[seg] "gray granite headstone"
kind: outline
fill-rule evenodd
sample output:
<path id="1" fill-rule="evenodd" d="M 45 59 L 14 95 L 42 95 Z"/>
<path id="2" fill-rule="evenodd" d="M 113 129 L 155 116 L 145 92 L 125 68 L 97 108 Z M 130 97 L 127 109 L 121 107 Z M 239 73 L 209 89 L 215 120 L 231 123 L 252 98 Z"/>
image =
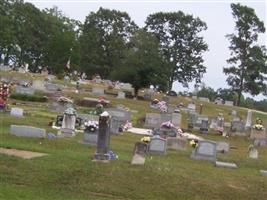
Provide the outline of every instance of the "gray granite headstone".
<path id="1" fill-rule="evenodd" d="M 203 160 L 216 161 L 216 143 L 211 141 L 199 141 L 197 146 L 193 151 L 191 157 L 191 158 L 199 160 Z"/>
<path id="2" fill-rule="evenodd" d="M 252 124 L 252 112 L 253 111 L 249 110 L 247 112 L 247 117 L 245 127 L 247 129 L 251 128 Z"/>
<path id="3" fill-rule="evenodd" d="M 168 138 L 167 139 L 167 149 L 178 150 L 186 150 L 187 144 L 187 140 L 184 138 L 174 138 L 170 137 Z"/>
<path id="4" fill-rule="evenodd" d="M 13 135 L 23 137 L 33 137 L 42 138 L 46 137 L 46 131 L 45 129 L 37 128 L 29 126 L 17 125 L 11 125 L 10 130 L 11 135 Z"/>
<path id="5" fill-rule="evenodd" d="M 98 130 L 90 130 L 90 127 L 86 127 L 84 131 L 83 144 L 87 144 L 95 146 L 97 145 L 98 134 Z"/>
<path id="6" fill-rule="evenodd" d="M 172 121 L 171 119 L 172 124 L 176 127 L 181 127 L 182 115 L 179 113 L 172 113 Z"/>
<path id="7" fill-rule="evenodd" d="M 234 104 L 234 102 L 232 101 L 225 101 L 225 105 L 229 106 L 233 106 Z"/>
<path id="8" fill-rule="evenodd" d="M 123 121 L 116 117 L 111 117 L 110 122 L 110 133 L 113 134 L 118 134 L 122 132 L 122 127 L 125 123 L 125 121 Z"/>
<path id="9" fill-rule="evenodd" d="M 118 94 L 117 98 L 121 99 L 125 99 L 125 92 L 119 91 Z"/>
<path id="10" fill-rule="evenodd" d="M 16 117 L 23 117 L 23 114 L 24 110 L 20 108 L 11 108 L 10 115 Z"/>
<path id="11" fill-rule="evenodd" d="M 124 110 L 116 108 L 110 108 L 106 109 L 106 110 L 112 118 L 113 117 L 114 117 L 121 121 L 125 121 L 123 122 L 130 121 L 131 119 L 131 112 Z"/>
<path id="12" fill-rule="evenodd" d="M 255 147 L 251 147 L 253 148 L 249 149 L 249 158 L 258 159 L 258 151 Z"/>
<path id="13" fill-rule="evenodd" d="M 33 95 L 35 91 L 35 89 L 30 87 L 17 86 L 16 89 L 16 93 L 24 94 Z"/>
<path id="14" fill-rule="evenodd" d="M 161 115 L 157 113 L 148 113 L 146 114 L 145 125 L 143 125 L 147 128 L 156 128 L 160 127 L 161 123 Z"/>
<path id="15" fill-rule="evenodd" d="M 229 143 L 225 142 L 217 142 L 216 149 L 219 153 L 220 152 L 224 153 L 229 151 L 230 147 Z"/>
<path id="16" fill-rule="evenodd" d="M 189 103 L 187 109 L 188 107 L 188 111 L 189 110 L 195 111 L 196 109 L 196 105 L 192 103 Z"/>
<path id="17" fill-rule="evenodd" d="M 104 95 L 104 88 L 97 87 L 93 87 L 92 90 L 92 94 L 95 95 Z"/>
<path id="18" fill-rule="evenodd" d="M 245 133 L 245 126 L 243 122 L 244 121 L 241 121 L 236 119 L 232 121 L 231 124 L 230 131 L 232 135 L 244 135 Z"/>
<path id="19" fill-rule="evenodd" d="M 46 90 L 55 92 L 56 91 L 62 91 L 64 89 L 64 85 L 59 84 L 47 83 L 45 85 Z"/>
<path id="20" fill-rule="evenodd" d="M 161 154 L 159 155 L 166 154 L 166 145 L 167 147 L 166 139 L 165 139 L 158 137 L 155 137 L 151 138 L 151 140 L 149 146 L 149 153 L 156 154 Z"/>

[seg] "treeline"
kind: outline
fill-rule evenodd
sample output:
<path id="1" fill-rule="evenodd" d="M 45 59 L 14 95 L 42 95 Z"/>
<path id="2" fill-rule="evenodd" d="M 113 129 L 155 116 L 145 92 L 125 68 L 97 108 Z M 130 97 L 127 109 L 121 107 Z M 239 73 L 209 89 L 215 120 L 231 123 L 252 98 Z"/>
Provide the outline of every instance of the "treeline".
<path id="1" fill-rule="evenodd" d="M 170 90 L 175 80 L 186 86 L 191 82 L 200 83 L 206 68 L 203 64 L 203 53 L 209 49 L 201 34 L 207 29 L 206 23 L 197 17 L 183 13 L 182 11 L 150 14 L 146 19 L 144 27 L 138 27 L 126 12 L 101 8 L 97 11 L 89 13 L 84 23 L 69 18 L 56 8 L 40 10 L 30 3 L 26 3 L 22 0 L 0 0 L 0 63 L 11 64 L 18 66 L 28 64 L 30 71 L 37 72 L 43 67 L 48 67 L 49 71 L 59 77 L 74 70 L 87 73 L 88 78 L 97 73 L 104 79 L 117 80 L 132 83 L 136 93 L 140 88 L 152 85 L 162 91 Z M 227 35 L 230 45 L 231 56 L 227 61 L 230 66 L 223 69 L 227 77 L 227 83 L 231 86 L 231 90 L 237 93 L 237 103 L 239 106 L 243 91 L 255 95 L 262 93 L 267 94 L 266 79 L 267 68 L 266 63 L 267 58 L 265 47 L 257 45 L 258 35 L 265 32 L 264 24 L 256 15 L 254 9 L 238 4 L 231 4 L 232 12 L 236 27 L 234 33 Z"/>
<path id="2" fill-rule="evenodd" d="M 217 98 L 220 98 L 226 101 L 233 101 L 236 106 L 237 104 L 238 94 L 232 90 L 231 89 L 223 88 L 219 88 L 218 90 L 214 90 L 213 88 L 205 86 L 204 86 L 195 94 L 199 97 L 204 97 L 209 98 L 209 100 L 213 101 Z M 267 112 L 267 100 L 265 99 L 266 100 L 257 101 L 252 98 L 248 97 L 246 99 L 242 94 L 240 102 L 240 106 L 252 109 L 260 110 L 261 111 Z"/>
<path id="3" fill-rule="evenodd" d="M 40 10 L 30 3 L 25 3 L 21 0 L 2 0 L 0 6 L 1 17 L 0 18 L 0 62 L 6 64 L 12 64 L 20 66 L 28 62 L 30 71 L 37 72 L 40 67 L 48 66 L 51 73 L 61 76 L 65 71 L 65 66 L 68 60 L 70 60 L 72 70 L 77 70 L 85 72 L 89 77 L 97 73 L 103 78 L 115 79 L 132 83 L 137 90 L 142 87 L 145 87 L 151 84 L 165 91 L 171 88 L 173 82 L 178 81 L 185 85 L 189 82 L 195 81 L 199 83 L 202 76 L 206 71 L 206 67 L 203 64 L 202 54 L 206 51 L 208 47 L 199 33 L 207 29 L 206 24 L 198 18 L 186 14 L 181 11 L 170 13 L 158 13 L 152 14 L 147 17 L 145 27 L 139 28 L 126 12 L 101 8 L 96 12 L 89 13 L 84 23 L 69 18 L 63 15 L 61 11 L 56 8 Z"/>

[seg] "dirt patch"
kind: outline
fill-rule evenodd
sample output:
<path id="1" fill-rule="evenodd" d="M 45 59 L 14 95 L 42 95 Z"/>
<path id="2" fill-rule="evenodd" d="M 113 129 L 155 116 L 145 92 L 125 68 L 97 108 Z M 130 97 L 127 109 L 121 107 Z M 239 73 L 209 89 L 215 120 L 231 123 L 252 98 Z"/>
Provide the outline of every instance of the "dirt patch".
<path id="1" fill-rule="evenodd" d="M 41 157 L 49 154 L 35 152 L 20 150 L 14 149 L 0 148 L 0 153 L 8 155 L 20 157 L 25 159 L 29 159 L 37 157 Z"/>

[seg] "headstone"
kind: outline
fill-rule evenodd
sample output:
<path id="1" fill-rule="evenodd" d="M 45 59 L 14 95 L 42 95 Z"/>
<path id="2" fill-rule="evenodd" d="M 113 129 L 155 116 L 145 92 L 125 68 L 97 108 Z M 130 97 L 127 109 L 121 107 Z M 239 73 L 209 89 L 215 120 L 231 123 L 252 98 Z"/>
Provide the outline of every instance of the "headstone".
<path id="1" fill-rule="evenodd" d="M 231 113 L 231 114 L 234 118 L 235 116 L 236 118 L 237 112 L 236 110 L 232 110 Z"/>
<path id="2" fill-rule="evenodd" d="M 229 143 L 225 142 L 217 142 L 216 148 L 217 152 L 219 152 L 224 153 L 229 151 L 230 147 Z"/>
<path id="3" fill-rule="evenodd" d="M 182 115 L 179 113 L 172 113 L 172 119 L 171 120 L 172 124 L 176 127 L 181 127 Z"/>
<path id="4" fill-rule="evenodd" d="M 211 141 L 200 141 L 202 140 L 198 141 L 198 145 L 197 146 L 193 151 L 191 156 L 193 159 L 202 160 L 216 161 L 216 143 Z"/>
<path id="5" fill-rule="evenodd" d="M 216 168 L 217 167 L 228 168 L 232 169 L 236 169 L 237 167 L 238 166 L 234 163 L 230 163 L 217 161 L 215 163 Z"/>
<path id="6" fill-rule="evenodd" d="M 266 133 L 265 129 L 261 130 L 257 130 L 253 128 L 252 127 L 250 135 L 250 139 L 266 139 Z"/>
<path id="7" fill-rule="evenodd" d="M 92 89 L 92 94 L 95 95 L 104 95 L 104 88 L 94 87 Z"/>
<path id="8" fill-rule="evenodd" d="M 156 137 L 151 138 L 150 144 L 149 147 L 149 152 L 153 154 L 161 154 L 161 155 L 166 153 L 166 139 L 161 138 L 156 136 Z"/>
<path id="9" fill-rule="evenodd" d="M 194 112 L 189 112 L 188 124 L 188 128 L 189 130 L 193 129 L 198 118 L 198 114 L 197 113 L 193 111 Z"/>
<path id="10" fill-rule="evenodd" d="M 125 99 L 125 92 L 119 91 L 118 94 L 117 98 L 121 99 Z"/>
<path id="11" fill-rule="evenodd" d="M 245 129 L 247 129 L 251 128 L 252 122 L 252 112 L 253 111 L 249 110 L 247 112 L 247 117 L 245 127 Z"/>
<path id="12" fill-rule="evenodd" d="M 122 132 L 122 127 L 125 123 L 125 121 L 123 121 L 116 117 L 111 117 L 110 122 L 110 133 L 113 134 L 118 134 Z"/>
<path id="13" fill-rule="evenodd" d="M 187 110 L 195 111 L 196 109 L 196 105 L 192 103 L 189 103 L 187 108 L 189 109 Z"/>
<path id="14" fill-rule="evenodd" d="M 11 108 L 10 115 L 16 117 L 23 117 L 23 112 L 24 110 L 20 108 Z"/>
<path id="15" fill-rule="evenodd" d="M 145 161 L 145 155 L 148 149 L 148 144 L 144 142 L 136 142 L 135 145 L 134 149 L 133 156 L 131 163 L 133 165 L 144 165 Z"/>
<path id="16" fill-rule="evenodd" d="M 174 138 L 170 137 L 168 138 L 167 139 L 167 149 L 178 150 L 186 150 L 187 144 L 187 140 L 184 138 Z"/>
<path id="17" fill-rule="evenodd" d="M 177 129 L 175 128 L 171 128 L 159 127 L 161 128 L 154 129 L 153 134 L 156 135 L 157 135 L 163 138 L 172 137 L 176 137 L 177 135 Z"/>
<path id="18" fill-rule="evenodd" d="M 64 89 L 64 85 L 59 84 L 47 83 L 45 85 L 46 90 L 54 92 L 58 91 L 62 91 Z"/>
<path id="19" fill-rule="evenodd" d="M 29 126 L 17 125 L 11 125 L 10 130 L 11 135 L 13 135 L 23 137 L 33 137 L 42 138 L 46 137 L 46 131 L 45 129 L 37 128 Z"/>
<path id="20" fill-rule="evenodd" d="M 231 124 L 230 131 L 231 135 L 241 135 L 239 136 L 245 135 L 245 127 L 243 121 L 237 120 L 236 119 L 232 121 Z"/>
<path id="21" fill-rule="evenodd" d="M 215 99 L 214 103 L 220 105 L 224 104 L 223 103 L 223 99 L 218 97 L 218 98 Z"/>
<path id="22" fill-rule="evenodd" d="M 210 128 L 212 129 L 216 129 L 217 127 L 217 119 L 212 119 L 211 121 Z"/>
<path id="23" fill-rule="evenodd" d="M 89 144 L 95 146 L 97 145 L 98 134 L 98 130 L 96 129 L 92 129 L 91 131 L 90 127 L 86 127 L 84 131 L 83 145 L 84 144 Z"/>
<path id="24" fill-rule="evenodd" d="M 254 142 L 254 146 L 266 146 L 267 142 L 265 138 L 263 139 L 255 139 Z"/>
<path id="25" fill-rule="evenodd" d="M 131 119 L 131 112 L 124 110 L 116 108 L 107 108 L 106 110 L 112 118 L 113 117 L 114 117 L 121 121 L 126 122 L 126 121 L 130 121 Z"/>
<path id="26" fill-rule="evenodd" d="M 66 110 L 63 116 L 63 118 L 62 125 L 60 130 L 63 135 L 67 137 L 71 137 L 75 135 L 76 116 L 76 114 L 74 114 L 66 113 L 67 110 Z"/>
<path id="27" fill-rule="evenodd" d="M 249 150 L 249 158 L 257 159 L 258 157 L 258 151 L 255 147 L 251 147 Z"/>
<path id="28" fill-rule="evenodd" d="M 161 123 L 163 123 L 168 121 L 172 121 L 172 114 L 168 113 L 162 113 L 160 114 L 161 118 Z"/>
<path id="29" fill-rule="evenodd" d="M 82 124 L 87 121 L 99 121 L 99 116 L 98 115 L 84 114 L 78 114 L 78 118 L 82 119 L 81 120 L 81 122 Z"/>
<path id="30" fill-rule="evenodd" d="M 45 85 L 43 80 L 33 80 L 32 87 L 33 89 L 38 90 L 44 91 L 45 89 Z"/>
<path id="31" fill-rule="evenodd" d="M 206 102 L 210 102 L 209 98 L 203 97 L 199 97 L 199 100 L 202 101 Z"/>
<path id="32" fill-rule="evenodd" d="M 156 128 L 160 127 L 161 123 L 161 115 L 157 113 L 148 113 L 146 114 L 145 125 L 143 125 L 147 128 Z"/>
<path id="33" fill-rule="evenodd" d="M 233 106 L 234 104 L 234 102 L 232 101 L 225 101 L 225 105 L 229 106 Z"/>
<path id="34" fill-rule="evenodd" d="M 196 117 L 198 118 L 197 119 L 195 123 L 194 124 L 194 129 L 199 131 L 203 133 L 208 133 L 208 121 L 209 123 L 208 118 L 207 116 L 200 115 Z"/>
<path id="35" fill-rule="evenodd" d="M 260 170 L 260 174 L 263 176 L 267 176 L 267 170 Z"/>
<path id="36" fill-rule="evenodd" d="M 108 162 L 110 159 L 110 157 L 108 153 L 109 149 L 110 135 L 110 130 L 109 123 L 110 117 L 108 113 L 109 112 L 104 111 L 100 116 L 99 121 L 99 130 L 97 143 L 97 147 L 96 152 L 93 157 L 93 161 L 97 161 Z"/>
<path id="37" fill-rule="evenodd" d="M 144 99 L 147 100 L 151 100 L 152 97 L 154 93 L 155 92 L 151 89 L 145 89 Z"/>
<path id="38" fill-rule="evenodd" d="M 194 100 L 197 100 L 197 96 L 192 96 L 193 101 Z"/>
<path id="39" fill-rule="evenodd" d="M 19 86 L 17 86 L 16 89 L 16 93 L 24 94 L 33 95 L 35 91 L 34 88 Z"/>

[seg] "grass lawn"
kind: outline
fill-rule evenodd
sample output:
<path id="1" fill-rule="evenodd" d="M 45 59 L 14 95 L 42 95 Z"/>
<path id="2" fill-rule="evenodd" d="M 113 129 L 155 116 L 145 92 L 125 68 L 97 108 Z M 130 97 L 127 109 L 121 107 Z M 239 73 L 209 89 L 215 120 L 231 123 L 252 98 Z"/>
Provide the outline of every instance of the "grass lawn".
<path id="1" fill-rule="evenodd" d="M 117 136 L 112 136 L 110 148 L 120 157 L 116 160 L 112 161 L 108 164 L 91 162 L 96 147 L 85 146 L 77 142 L 83 139 L 81 132 L 72 138 L 43 139 L 21 138 L 10 135 L 9 130 L 11 124 L 24 124 L 44 128 L 49 132 L 57 133 L 47 125 L 57 115 L 47 109 L 47 103 L 35 103 L 31 106 L 27 105 L 19 106 L 30 112 L 23 118 L 15 118 L 0 112 L 0 146 L 45 153 L 50 155 L 29 160 L 25 160 L 21 158 L 0 154 L 0 199 L 7 200 L 42 200 L 46 199 L 57 200 L 113 199 L 193 199 L 197 200 L 210 199 L 226 200 L 247 199 L 263 200 L 267 198 L 267 178 L 260 175 L 258 170 L 263 169 L 267 170 L 267 147 L 258 148 L 260 158 L 256 160 L 248 158 L 248 147 L 251 142 L 244 137 L 233 137 L 226 139 L 212 132 L 207 136 L 200 135 L 213 141 L 226 141 L 236 148 L 225 154 L 217 154 L 217 160 L 236 163 L 238 167 L 236 170 L 217 168 L 210 162 L 190 159 L 192 150 L 189 146 L 186 151 L 168 151 L 166 156 L 147 155 L 145 166 L 134 166 L 130 165 L 134 143 L 140 140 L 141 136 L 127 133 Z M 113 106 L 121 104 L 139 112 L 132 115 L 134 126 L 142 127 L 142 120 L 147 112 L 156 112 L 149 108 L 147 101 L 137 101 L 128 99 L 122 100 L 107 95 Z M 216 105 L 209 103 L 204 103 L 203 114 L 214 117 L 220 112 L 224 114 L 227 122 L 233 118 L 228 114 L 233 108 L 237 111 L 238 115 L 246 119 L 246 110 L 242 108 Z M 187 105 L 189 99 L 183 97 L 171 98 L 171 104 L 178 104 L 181 100 Z M 267 125 L 267 115 L 253 112 L 253 120 L 260 116 Z M 65 95 L 77 98 L 89 97 L 89 94 L 79 94 L 69 93 Z M 93 108 L 78 107 L 78 112 L 86 112 Z M 187 125 L 187 115 L 183 112 L 183 127 Z M 198 110 L 200 102 L 197 102 Z"/>

